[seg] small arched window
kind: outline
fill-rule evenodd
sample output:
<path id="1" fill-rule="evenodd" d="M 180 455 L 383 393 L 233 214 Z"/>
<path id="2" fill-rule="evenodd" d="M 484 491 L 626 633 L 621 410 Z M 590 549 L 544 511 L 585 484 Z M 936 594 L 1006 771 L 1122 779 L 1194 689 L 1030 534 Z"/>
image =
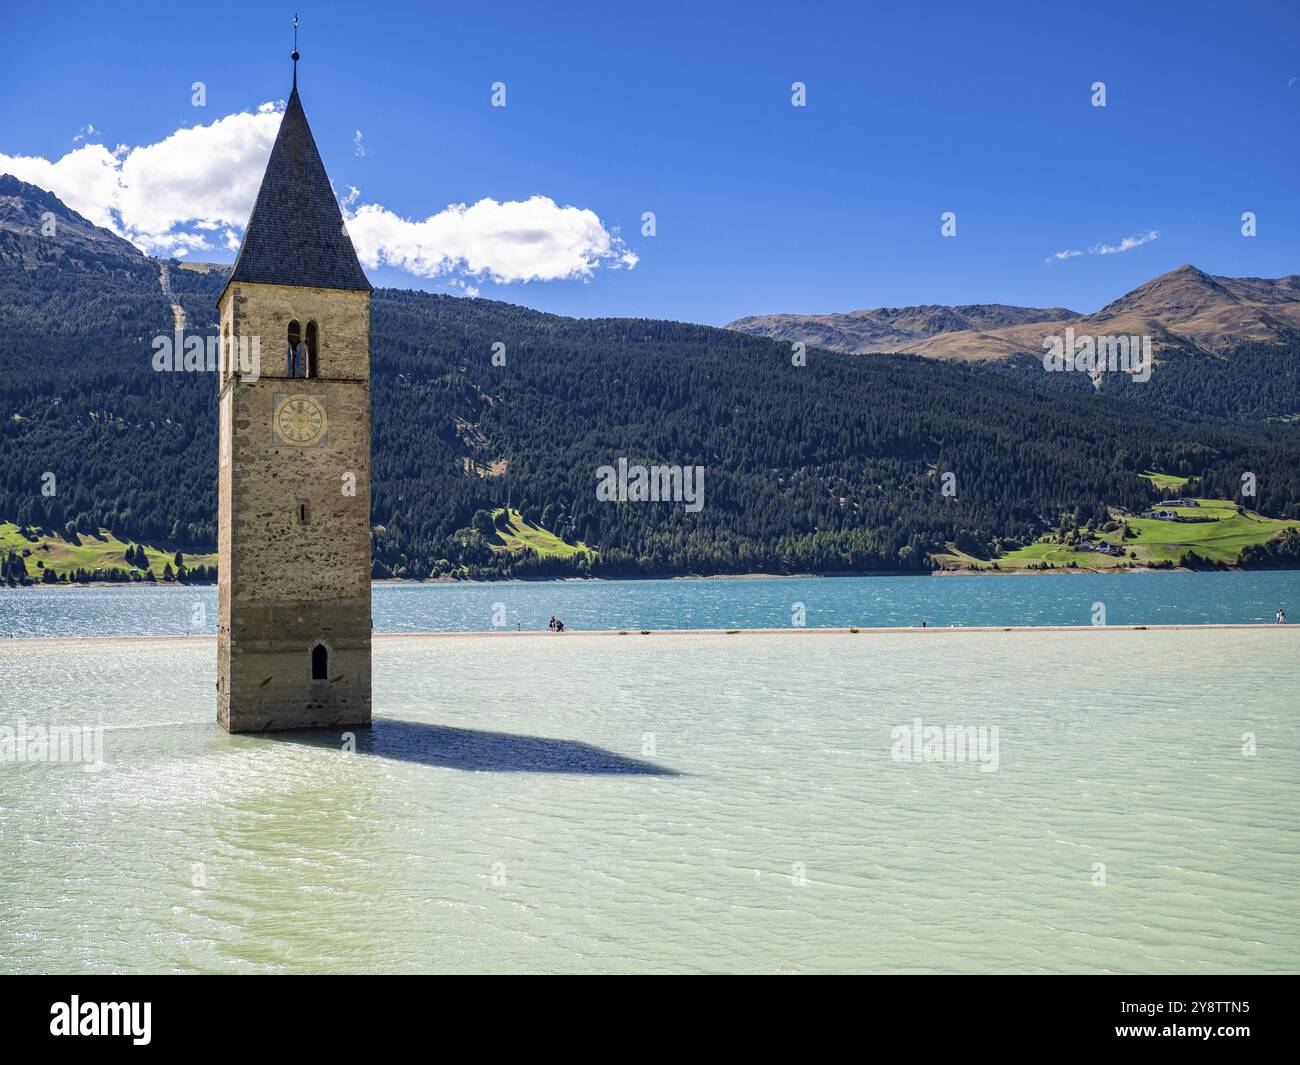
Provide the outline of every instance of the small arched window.
<path id="1" fill-rule="evenodd" d="M 324 645 L 318 643 L 311 650 L 311 680 L 328 680 L 328 651 Z"/>
<path id="2" fill-rule="evenodd" d="M 288 323 L 287 338 L 287 377 L 294 378 L 300 376 L 299 355 L 301 347 L 301 329 L 298 320 L 293 320 Z"/>
<path id="3" fill-rule="evenodd" d="M 314 321 L 309 321 L 306 328 L 306 340 L 307 356 L 304 376 L 310 378 L 316 378 L 318 374 L 318 335 L 317 326 Z"/>

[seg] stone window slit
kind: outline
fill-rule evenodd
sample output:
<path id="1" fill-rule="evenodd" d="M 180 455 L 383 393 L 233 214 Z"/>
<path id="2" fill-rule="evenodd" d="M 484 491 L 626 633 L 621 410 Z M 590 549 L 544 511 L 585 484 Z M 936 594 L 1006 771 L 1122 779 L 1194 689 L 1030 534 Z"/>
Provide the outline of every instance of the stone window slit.
<path id="1" fill-rule="evenodd" d="M 292 379 L 301 376 L 304 368 L 302 364 L 305 356 L 305 349 L 302 343 L 301 328 L 298 320 L 292 320 L 288 323 L 287 334 L 287 376 Z"/>
<path id="2" fill-rule="evenodd" d="M 309 321 L 306 328 L 306 359 L 304 367 L 304 376 L 308 378 L 316 378 L 318 374 L 318 329 L 315 321 Z"/>

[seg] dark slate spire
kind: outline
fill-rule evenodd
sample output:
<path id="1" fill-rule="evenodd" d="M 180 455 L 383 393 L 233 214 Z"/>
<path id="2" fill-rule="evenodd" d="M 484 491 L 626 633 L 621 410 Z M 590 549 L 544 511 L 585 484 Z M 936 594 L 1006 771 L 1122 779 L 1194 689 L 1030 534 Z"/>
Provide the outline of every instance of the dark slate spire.
<path id="1" fill-rule="evenodd" d="M 297 92 L 295 60 L 295 82 L 240 249 L 230 281 L 367 291 L 371 290 L 349 237 L 344 232 L 342 215 L 322 163 Z"/>

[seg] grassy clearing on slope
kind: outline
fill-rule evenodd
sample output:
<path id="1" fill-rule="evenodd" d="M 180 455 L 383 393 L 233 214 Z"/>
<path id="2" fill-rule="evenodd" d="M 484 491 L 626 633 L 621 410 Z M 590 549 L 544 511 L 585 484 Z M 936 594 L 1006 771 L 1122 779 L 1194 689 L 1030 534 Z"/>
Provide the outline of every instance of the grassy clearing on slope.
<path id="1" fill-rule="evenodd" d="M 1241 511 L 1229 500 L 1199 498 L 1200 507 L 1175 508 L 1178 515 L 1214 518 L 1210 522 L 1186 523 L 1128 516 L 1124 519 L 1137 536 L 1124 540 L 1121 531 L 1085 535 L 1088 540 L 1113 544 L 1123 549 L 1123 556 L 1113 556 L 1091 551 L 1078 551 L 1049 537 L 991 560 L 979 559 L 952 548 L 934 557 L 946 568 L 1017 570 L 1040 567 L 1045 563 L 1055 568 L 1100 571 L 1158 564 L 1178 564 L 1184 554 L 1190 551 L 1211 562 L 1235 564 L 1245 546 L 1266 542 L 1287 528 L 1300 527 L 1300 522 L 1265 518 L 1252 511 Z"/>
<path id="2" fill-rule="evenodd" d="M 584 543 L 570 544 L 554 533 L 540 526 L 526 521 L 520 512 L 513 509 L 499 508 L 493 512 L 494 519 L 498 521 L 496 543 L 489 543 L 493 550 L 501 552 L 516 551 L 531 548 L 541 558 L 568 558 L 583 552 L 593 556 L 598 553 Z M 500 518 L 503 514 L 508 515 L 504 530 L 501 526 Z"/>
<path id="3" fill-rule="evenodd" d="M 1235 563 L 1243 547 L 1265 542 L 1285 529 L 1300 526 L 1300 522 L 1269 519 L 1250 511 L 1239 511 L 1230 501 L 1202 499 L 1200 508 L 1177 508 L 1176 512 L 1183 516 L 1216 517 L 1214 522 L 1192 524 L 1137 518 L 1128 519 L 1130 525 L 1138 535 L 1138 539 L 1128 543 L 1142 545 L 1154 560 L 1177 561 L 1185 551 L 1192 550 L 1202 557 L 1218 562 Z"/>
<path id="4" fill-rule="evenodd" d="M 0 521 L 0 555 L 12 550 L 21 554 L 25 549 L 31 552 L 26 559 L 27 572 L 34 581 L 40 581 L 43 569 L 51 569 L 61 575 L 75 570 L 116 569 L 130 572 L 133 568 L 124 557 L 129 542 L 120 540 L 105 529 L 100 529 L 95 537 L 85 532 L 78 535 L 79 543 L 72 543 L 63 537 L 44 530 L 36 532 L 35 540 L 24 537 L 15 523 Z M 161 579 L 165 565 L 173 563 L 176 547 L 143 545 L 154 576 Z M 192 554 L 182 548 L 184 561 L 187 569 L 196 565 L 215 566 L 218 560 L 215 553 Z"/>
<path id="5" fill-rule="evenodd" d="M 1139 475 L 1150 482 L 1161 491 L 1172 489 L 1180 489 L 1186 486 L 1191 478 L 1150 471 Z"/>

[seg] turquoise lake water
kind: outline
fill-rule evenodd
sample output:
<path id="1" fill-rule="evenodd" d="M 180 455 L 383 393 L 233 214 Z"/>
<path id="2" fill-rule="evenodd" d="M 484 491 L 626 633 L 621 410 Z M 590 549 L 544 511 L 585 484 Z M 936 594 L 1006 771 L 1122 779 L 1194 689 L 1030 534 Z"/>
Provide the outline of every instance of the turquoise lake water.
<path id="1" fill-rule="evenodd" d="M 755 628 L 788 628 L 807 627 L 850 627 L 957 626 L 1092 625 L 1095 604 L 1103 604 L 1107 625 L 1272 622 L 1279 607 L 1300 623 L 1300 570 L 1262 572 L 1162 572 L 1111 574 L 1035 574 L 991 576 L 508 582 L 464 584 L 376 584 L 373 591 L 374 623 L 377 632 L 544 630 L 552 613 L 562 619 L 569 630 Z M 0 589 L 0 637 L 215 634 L 216 595 L 214 587 L 112 587 Z"/>
<path id="2" fill-rule="evenodd" d="M 102 768 L 49 760 L 0 763 L 0 972 L 974 972 L 1294 972 L 1300 968 L 1300 697 L 1300 627 L 1018 632 L 779 633 L 653 636 L 378 636 L 374 648 L 375 720 L 350 753 L 338 733 L 227 736 L 215 723 L 215 640 L 211 638 L 0 641 L 0 726 L 102 728 Z M 920 718 L 929 726 L 997 730 L 994 762 L 899 760 L 894 735 Z M 1037 581 L 938 580 L 956 591 Z"/>

